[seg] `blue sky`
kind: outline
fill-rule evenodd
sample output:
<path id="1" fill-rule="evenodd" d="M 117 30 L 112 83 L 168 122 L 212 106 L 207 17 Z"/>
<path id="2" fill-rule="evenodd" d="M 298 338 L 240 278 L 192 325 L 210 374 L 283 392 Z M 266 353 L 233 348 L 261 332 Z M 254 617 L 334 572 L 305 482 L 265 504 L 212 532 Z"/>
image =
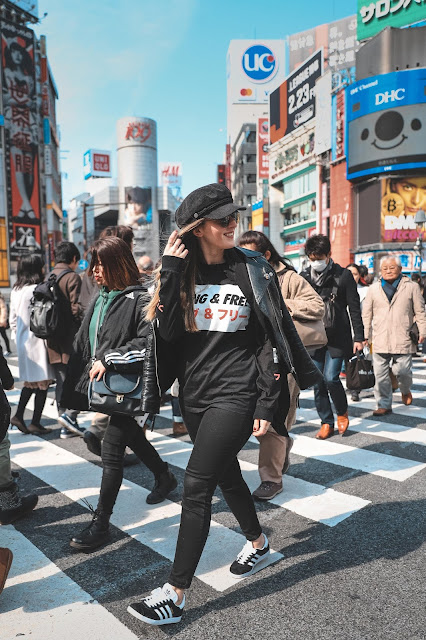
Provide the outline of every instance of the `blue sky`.
<path id="1" fill-rule="evenodd" d="M 68 177 L 63 179 L 63 204 L 66 209 L 70 198 L 84 191 L 83 154 L 88 148 L 111 149 L 114 153 L 116 146 L 115 124 L 117 119 L 127 115 L 152 117 L 158 123 L 158 161 L 183 161 L 183 196 L 203 184 L 216 181 L 216 165 L 222 162 L 226 136 L 226 54 L 230 39 L 278 38 L 356 13 L 356 0 L 270 0 L 264 3 L 256 0 L 95 0 L 39 0 L 39 15 L 48 14 L 37 28 L 37 33 L 46 35 L 48 55 L 59 92 L 58 119 L 61 129 L 61 147 L 69 153 L 63 153 L 62 170 Z"/>

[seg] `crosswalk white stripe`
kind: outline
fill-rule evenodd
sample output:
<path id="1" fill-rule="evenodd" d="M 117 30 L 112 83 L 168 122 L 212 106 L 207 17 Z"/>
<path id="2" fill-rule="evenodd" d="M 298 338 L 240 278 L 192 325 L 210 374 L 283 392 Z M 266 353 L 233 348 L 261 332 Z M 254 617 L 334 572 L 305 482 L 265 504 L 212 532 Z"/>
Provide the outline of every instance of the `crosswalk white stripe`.
<path id="1" fill-rule="evenodd" d="M 401 482 L 406 480 L 420 471 L 426 468 L 426 464 L 398 457 L 336 443 L 329 440 L 321 441 L 314 438 L 301 435 L 293 435 L 294 441 L 292 453 L 326 462 Z"/>
<path id="2" fill-rule="evenodd" d="M 1 527 L 1 545 L 11 549 L 14 555 L 13 561 L 5 589 L 1 595 L 0 611 L 1 615 L 1 629 L 0 636 L 5 639 L 14 638 L 18 635 L 46 640 L 52 640 L 70 638 L 74 640 L 87 640 L 87 638 L 118 638 L 122 640 L 138 640 L 136 636 L 110 612 L 96 601 L 68 576 L 64 573 L 22 534 L 11 525 Z"/>
<path id="3" fill-rule="evenodd" d="M 268 502 L 287 509 L 301 516 L 330 526 L 334 526 L 360 509 L 371 503 L 367 500 L 300 479 L 285 475 L 283 479 L 283 491 Z M 175 466 L 185 469 L 192 450 L 192 444 L 185 442 L 176 443 L 176 440 L 155 432 L 147 432 L 147 437 L 152 441 L 161 457 Z M 239 460 L 243 476 L 250 490 L 254 491 L 260 483 L 257 465 L 243 460 Z M 252 439 L 258 444 L 257 439 Z"/>
<path id="4" fill-rule="evenodd" d="M 407 444 L 414 444 L 426 446 L 426 430 L 418 428 L 405 426 L 374 419 L 350 417 L 350 421 L 349 430 L 381 437 L 393 440 Z M 300 421 L 313 423 L 319 425 L 321 422 L 316 411 L 317 410 L 302 408 L 297 411 L 297 419 Z"/>
<path id="5" fill-rule="evenodd" d="M 392 411 L 394 414 L 403 416 L 405 418 L 410 417 L 417 418 L 426 419 L 426 407 L 422 407 L 415 404 L 415 391 L 413 394 L 414 399 L 412 405 L 408 406 L 402 404 L 399 397 L 399 402 L 393 401 L 392 406 Z M 372 410 L 376 409 L 376 402 L 374 398 L 366 398 L 356 403 L 356 407 L 365 409 Z"/>
<path id="6" fill-rule="evenodd" d="M 102 471 L 99 467 L 54 444 L 36 436 L 22 434 L 11 431 L 10 436 L 12 444 L 11 457 L 14 462 L 62 493 L 72 500 L 90 499 L 96 506 L 98 497 Z M 174 557 L 177 536 L 181 510 L 180 505 L 167 500 L 158 505 L 147 505 L 145 501 L 149 491 L 127 480 L 124 480 L 111 521 L 116 526 L 138 541 L 170 560 Z M 218 591 L 223 591 L 236 583 L 229 574 L 229 566 L 238 554 L 245 540 L 244 536 L 212 521 L 209 538 L 196 573 L 197 577 Z M 280 553 L 271 550 L 270 565 L 283 557 Z"/>

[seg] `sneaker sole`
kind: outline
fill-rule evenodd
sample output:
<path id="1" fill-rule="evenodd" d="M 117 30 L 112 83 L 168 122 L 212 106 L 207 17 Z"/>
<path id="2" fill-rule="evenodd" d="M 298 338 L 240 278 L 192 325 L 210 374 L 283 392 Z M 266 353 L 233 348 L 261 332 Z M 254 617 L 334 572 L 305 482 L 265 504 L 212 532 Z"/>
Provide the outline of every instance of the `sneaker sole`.
<path id="1" fill-rule="evenodd" d="M 70 432 L 66 435 L 60 434 L 60 439 L 67 439 L 76 437 L 76 434 Z"/>
<path id="2" fill-rule="evenodd" d="M 77 427 L 74 427 L 69 424 L 66 420 L 61 418 L 62 417 L 58 417 L 57 421 L 70 432 L 81 437 L 83 437 L 84 433 Z"/>
<path id="3" fill-rule="evenodd" d="M 253 493 L 252 496 L 254 499 L 263 501 L 267 501 L 272 499 L 284 490 L 282 488 L 267 497 L 262 497 Z"/>
<path id="4" fill-rule="evenodd" d="M 159 620 L 154 620 L 143 615 L 138 612 L 129 605 L 126 611 L 139 620 L 151 625 L 157 626 L 169 624 L 179 623 L 183 616 Z"/>
<path id="5" fill-rule="evenodd" d="M 265 560 L 269 559 L 270 555 L 270 551 L 269 550 L 250 571 L 244 574 L 240 575 L 235 574 L 230 571 L 229 572 L 232 578 L 237 579 L 235 580 L 240 580 L 244 579 L 253 575 L 259 571 L 264 568 L 263 564 Z"/>

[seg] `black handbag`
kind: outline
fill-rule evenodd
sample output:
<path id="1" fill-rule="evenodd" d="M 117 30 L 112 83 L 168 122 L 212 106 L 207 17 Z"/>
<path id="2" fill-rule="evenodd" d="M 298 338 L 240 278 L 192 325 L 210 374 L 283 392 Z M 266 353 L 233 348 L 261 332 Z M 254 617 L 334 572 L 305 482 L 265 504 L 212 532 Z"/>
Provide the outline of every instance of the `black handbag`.
<path id="1" fill-rule="evenodd" d="M 373 387 L 375 383 L 375 378 L 373 370 L 372 362 L 364 357 L 363 353 L 358 353 L 351 358 L 346 364 L 346 383 L 347 389 L 357 391 Z"/>
<path id="2" fill-rule="evenodd" d="M 128 373 L 118 373 L 114 371 L 106 371 L 100 381 L 94 380 L 89 383 L 88 396 L 90 410 L 109 415 L 116 414 L 122 414 L 132 416 L 140 416 L 146 413 L 142 408 L 142 401 L 143 379 L 142 374 Z"/>
<path id="3" fill-rule="evenodd" d="M 336 308 L 335 310 L 338 289 L 339 283 L 339 278 L 335 278 L 335 286 L 333 287 L 329 297 L 324 299 L 323 298 L 324 306 L 324 313 L 323 322 L 327 333 L 333 333 L 336 329 Z"/>

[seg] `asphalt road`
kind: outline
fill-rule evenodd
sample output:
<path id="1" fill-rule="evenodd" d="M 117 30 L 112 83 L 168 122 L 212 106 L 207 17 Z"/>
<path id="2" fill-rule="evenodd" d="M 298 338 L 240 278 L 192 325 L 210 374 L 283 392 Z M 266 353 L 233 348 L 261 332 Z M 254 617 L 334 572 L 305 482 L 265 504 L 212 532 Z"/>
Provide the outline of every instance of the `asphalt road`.
<path id="1" fill-rule="evenodd" d="M 152 485 L 152 476 L 141 464 L 125 467 L 125 479 L 114 511 L 111 543 L 92 554 L 77 553 L 69 547 L 69 538 L 88 523 L 91 515 L 81 501 L 83 497 L 96 506 L 101 471 L 100 460 L 88 451 L 82 438 L 60 439 L 54 405 L 47 401 L 43 423 L 53 429 L 46 437 L 26 436 L 15 430 L 10 431 L 12 459 L 21 473 L 20 489 L 38 493 L 39 505 L 30 516 L 11 525 L 0 527 L 0 545 L 13 549 L 14 561 L 8 582 L 0 598 L 0 639 L 29 638 L 36 640 L 123 640 L 170 637 L 195 640 L 213 639 L 372 640 L 418 640 L 426 638 L 425 554 L 426 518 L 426 364 L 415 359 L 414 405 L 402 406 L 398 391 L 394 396 L 394 413 L 376 421 L 372 417 L 372 392 L 363 392 L 361 403 L 350 403 L 351 426 L 343 438 L 337 435 L 323 443 L 314 439 L 318 427 L 312 392 L 303 392 L 297 423 L 292 432 L 295 439 L 289 472 L 284 479 L 284 491 L 272 501 L 258 504 L 259 518 L 275 552 L 273 563 L 249 579 L 235 583 L 228 577 L 228 565 L 245 542 L 219 491 L 213 497 L 213 523 L 202 562 L 187 597 L 187 607 L 181 624 L 157 628 L 140 623 L 125 612 L 128 604 L 167 580 L 177 534 L 184 468 L 192 447 L 188 437 L 171 439 L 170 407 L 164 407 L 151 438 L 180 483 L 166 502 L 149 509 L 144 500 Z M 258 445 L 250 441 L 239 456 L 249 486 L 254 489 L 259 482 L 256 469 Z M 16 404 L 20 391 L 8 392 L 11 405 Z M 90 414 L 80 416 L 79 423 L 88 426 Z M 16 359 L 9 359 L 17 376 Z"/>

